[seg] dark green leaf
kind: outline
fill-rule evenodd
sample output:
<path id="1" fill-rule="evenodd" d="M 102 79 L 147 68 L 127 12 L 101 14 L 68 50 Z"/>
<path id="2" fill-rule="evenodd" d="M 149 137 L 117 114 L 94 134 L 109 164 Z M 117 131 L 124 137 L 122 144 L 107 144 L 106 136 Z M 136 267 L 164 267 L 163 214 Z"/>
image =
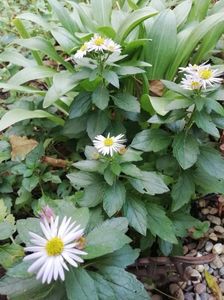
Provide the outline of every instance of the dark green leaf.
<path id="1" fill-rule="evenodd" d="M 103 202 L 103 207 L 109 217 L 113 216 L 114 214 L 120 210 L 125 202 L 126 198 L 126 191 L 124 186 L 121 182 L 117 181 L 115 181 L 113 185 L 109 187 L 106 188 L 105 191 Z"/>
<path id="2" fill-rule="evenodd" d="M 69 117 L 70 119 L 82 116 L 84 114 L 89 111 L 89 110 L 91 107 L 91 94 L 89 93 L 81 93 L 73 99 L 75 100 L 74 101 L 71 106 L 70 109 Z"/>
<path id="3" fill-rule="evenodd" d="M 173 154 L 175 158 L 176 158 L 180 165 L 183 169 L 187 169 L 194 165 L 196 162 L 198 158 L 199 152 L 200 154 L 199 147 L 197 140 L 191 135 L 186 135 L 186 133 L 185 132 L 181 132 L 175 136 L 173 143 Z"/>
<path id="4" fill-rule="evenodd" d="M 94 112 L 93 111 L 89 117 L 87 123 L 87 132 L 90 138 L 92 139 L 98 135 L 103 133 L 106 129 L 109 124 L 109 120 L 108 115 L 106 111 L 102 111 L 98 110 Z"/>
<path id="5" fill-rule="evenodd" d="M 171 142 L 171 138 L 167 132 L 163 130 L 159 129 L 147 129 L 137 134 L 133 140 L 131 144 L 131 147 L 146 152 L 150 151 L 157 152 L 164 149 L 168 147 L 168 146 Z"/>
<path id="6" fill-rule="evenodd" d="M 99 109 L 104 110 L 108 105 L 110 98 L 109 92 L 107 88 L 103 85 L 99 85 L 98 88 L 96 88 L 92 95 L 92 101 Z"/>
<path id="7" fill-rule="evenodd" d="M 118 107 L 126 111 L 135 112 L 139 113 L 140 111 L 140 103 L 136 100 L 138 99 L 130 94 L 126 93 L 121 93 L 123 94 L 119 94 L 114 97 L 113 98 L 114 104 Z"/>
<path id="8" fill-rule="evenodd" d="M 197 126 L 209 134 L 218 138 L 220 137 L 220 135 L 218 130 L 215 125 L 212 121 L 211 116 L 204 112 L 195 112 L 194 115 L 194 120 Z"/>

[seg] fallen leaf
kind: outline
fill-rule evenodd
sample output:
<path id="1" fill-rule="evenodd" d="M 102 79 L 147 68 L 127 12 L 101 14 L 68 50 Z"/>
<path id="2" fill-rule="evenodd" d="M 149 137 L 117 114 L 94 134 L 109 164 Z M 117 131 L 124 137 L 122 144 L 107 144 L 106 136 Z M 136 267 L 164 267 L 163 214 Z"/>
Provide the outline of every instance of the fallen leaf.
<path id="1" fill-rule="evenodd" d="M 153 80 L 151 81 L 150 82 L 150 90 L 153 94 L 157 96 L 161 96 L 163 95 L 164 87 L 163 83 L 161 81 L 157 80 Z"/>
<path id="2" fill-rule="evenodd" d="M 208 271 L 205 270 L 205 278 L 208 286 L 216 298 L 218 300 L 222 300 L 222 293 L 218 285 L 215 277 L 211 275 Z"/>
<path id="3" fill-rule="evenodd" d="M 34 149 L 38 144 L 38 142 L 37 141 L 33 139 L 28 139 L 25 135 L 24 137 L 18 136 L 14 136 L 14 135 L 9 137 L 9 141 L 11 145 L 12 149 L 11 153 L 11 157 L 12 161 L 20 161 L 25 159 L 26 155 Z"/>

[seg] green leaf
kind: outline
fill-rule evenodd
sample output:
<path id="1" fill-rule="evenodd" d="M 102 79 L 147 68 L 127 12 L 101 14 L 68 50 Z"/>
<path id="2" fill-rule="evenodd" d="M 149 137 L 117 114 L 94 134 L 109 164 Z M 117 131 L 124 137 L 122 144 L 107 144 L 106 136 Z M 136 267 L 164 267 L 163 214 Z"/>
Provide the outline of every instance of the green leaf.
<path id="1" fill-rule="evenodd" d="M 73 268 L 68 272 L 66 273 L 66 277 L 65 284 L 67 296 L 69 300 L 75 300 L 73 299 L 80 300 L 97 300 L 99 299 L 97 295 L 96 287 L 95 286 L 94 281 L 90 276 L 85 269 L 79 268 Z"/>
<path id="2" fill-rule="evenodd" d="M 52 35 L 63 50 L 69 54 L 71 54 L 75 47 L 78 46 L 79 46 L 79 41 L 74 35 L 69 32 L 64 28 L 60 27 L 56 27 L 50 31 Z"/>
<path id="3" fill-rule="evenodd" d="M 103 183 L 98 182 L 97 184 L 93 184 L 86 187 L 85 188 L 83 196 L 79 201 L 79 205 L 82 206 L 90 207 L 94 207 L 96 206 L 103 201 L 104 194 L 105 188 L 105 184 Z"/>
<path id="4" fill-rule="evenodd" d="M 122 207 L 125 202 L 126 198 L 126 190 L 124 186 L 121 182 L 117 181 L 115 181 L 112 186 L 107 187 L 105 190 L 103 201 L 103 207 L 109 217 L 113 216 L 116 212 L 120 211 Z"/>
<path id="5" fill-rule="evenodd" d="M 95 184 L 97 182 L 98 178 L 95 174 L 93 174 L 86 172 L 78 171 L 80 172 L 74 172 L 67 175 L 66 175 L 69 180 L 70 180 L 72 185 L 76 188 L 85 187 L 91 184 Z"/>
<path id="6" fill-rule="evenodd" d="M 105 257 L 100 258 L 100 260 L 98 264 L 100 266 L 114 266 L 122 268 L 125 268 L 130 265 L 133 264 L 138 257 L 139 255 L 139 249 L 132 249 L 129 245 L 125 245 L 124 247 L 110 254 L 103 256 Z"/>
<path id="7" fill-rule="evenodd" d="M 131 185 L 139 192 L 143 194 L 146 194 L 144 193 L 151 195 L 160 194 L 168 192 L 169 190 L 165 183 L 164 182 L 161 177 L 154 172 L 149 172 L 141 171 L 141 175 L 137 178 L 130 178 L 128 179 Z"/>
<path id="8" fill-rule="evenodd" d="M 157 11 L 150 7 L 145 7 L 141 9 L 139 9 L 127 15 L 121 23 L 117 31 L 117 33 L 116 40 L 120 43 L 124 40 L 133 29 L 140 24 L 145 20 L 157 14 Z"/>
<path id="9" fill-rule="evenodd" d="M 198 160 L 197 165 L 210 175 L 215 177 L 216 178 L 220 179 L 224 179 L 224 161 L 220 153 L 214 149 L 207 147 L 202 147 L 200 150 L 201 153 Z"/>
<path id="10" fill-rule="evenodd" d="M 171 194 L 173 200 L 172 203 L 172 211 L 175 211 L 179 209 L 184 205 L 188 203 L 191 199 L 191 198 L 194 194 L 195 190 L 195 185 L 193 180 L 192 179 L 192 173 L 183 172 L 179 177 L 176 184 L 173 186 Z"/>
<path id="11" fill-rule="evenodd" d="M 17 85 L 21 85 L 29 81 L 40 79 L 44 78 L 51 77 L 56 73 L 54 69 L 48 68 L 44 66 L 35 66 L 33 67 L 27 67 L 18 72 L 8 80 L 7 84 Z"/>
<path id="12" fill-rule="evenodd" d="M 30 176 L 32 177 L 23 178 L 22 182 L 22 186 L 29 192 L 30 192 L 38 185 L 39 181 L 39 176 L 35 175 Z"/>
<path id="13" fill-rule="evenodd" d="M 6 269 L 7 269 L 10 267 L 24 256 L 24 251 L 22 246 L 15 244 L 5 244 L 0 246 L 0 265 Z"/>
<path id="14" fill-rule="evenodd" d="M 193 0 L 193 4 L 192 7 L 188 20 L 188 22 L 199 21 L 201 21 L 206 17 L 209 6 L 211 1 L 209 0 Z"/>
<path id="15" fill-rule="evenodd" d="M 3 220 L 5 221 L 0 222 L 0 240 L 4 240 L 9 238 L 13 234 L 15 230 L 15 226 L 11 223 L 10 224 L 7 220 Z"/>
<path id="16" fill-rule="evenodd" d="M 114 87 L 119 88 L 119 78 L 117 74 L 113 71 L 109 70 L 104 70 L 103 75 L 104 77 L 108 82 L 109 83 L 114 86 Z"/>
<path id="17" fill-rule="evenodd" d="M 73 35 L 74 35 L 74 31 L 75 33 L 78 29 L 78 28 L 75 22 L 71 17 L 66 8 L 63 7 L 59 1 L 55 0 L 48 0 L 49 3 L 53 10 L 57 16 L 60 22 L 63 26 L 65 28 Z"/>
<path id="18" fill-rule="evenodd" d="M 111 222 L 104 222 L 99 226 L 92 230 L 86 237 L 86 244 L 85 251 L 89 254 L 85 256 L 85 259 L 90 259 L 102 256 L 106 254 L 111 253 L 121 248 L 126 244 L 130 243 L 130 238 L 125 235 L 117 226 L 118 224 Z"/>
<path id="19" fill-rule="evenodd" d="M 30 244 L 30 238 L 29 231 L 33 232 L 37 234 L 41 235 L 42 231 L 41 230 L 40 223 L 39 219 L 35 218 L 26 218 L 28 219 L 23 219 L 17 220 L 17 221 L 16 225 L 19 236 L 20 239 L 26 244 Z"/>
<path id="20" fill-rule="evenodd" d="M 89 271 L 88 273 L 92 278 L 94 281 L 95 286 L 97 290 L 97 294 L 100 300 L 111 300 L 116 299 L 116 295 L 115 295 L 113 290 L 108 281 L 104 279 L 104 277 L 99 274 L 98 273 Z"/>
<path id="21" fill-rule="evenodd" d="M 152 41 L 148 43 L 145 49 L 146 61 L 152 63 L 152 67 L 148 69 L 148 78 L 153 80 L 158 79 L 164 78 L 164 75 L 166 70 L 174 56 L 175 51 L 176 47 L 177 39 L 176 18 L 174 12 L 171 10 L 166 10 L 161 12 L 155 21 L 150 29 L 148 36 Z"/>
<path id="22" fill-rule="evenodd" d="M 145 206 L 143 201 L 137 199 L 130 196 L 128 196 L 124 208 L 124 212 L 129 222 L 129 225 L 135 229 L 138 232 L 143 235 L 146 235 L 147 225 L 147 214 Z"/>
<path id="23" fill-rule="evenodd" d="M 197 141 L 193 136 L 189 135 L 187 135 L 183 132 L 182 132 L 175 136 L 173 143 L 173 153 L 174 157 L 175 157 L 180 165 L 184 170 L 189 168 L 195 164 L 198 158 L 199 152 L 200 154 L 198 142 Z"/>
<path id="24" fill-rule="evenodd" d="M 109 92 L 107 88 L 103 85 L 99 85 L 98 88 L 96 88 L 92 95 L 92 101 L 99 109 L 104 110 L 108 105 L 110 98 Z"/>
<path id="25" fill-rule="evenodd" d="M 214 177 L 215 176 L 210 175 L 201 168 L 197 168 L 194 173 L 194 181 L 197 186 L 197 191 L 203 195 L 206 195 L 212 193 L 217 193 L 224 194 L 224 181 Z"/>
<path id="26" fill-rule="evenodd" d="M 2 131 L 16 123 L 24 120 L 36 118 L 47 118 L 58 125 L 62 125 L 64 124 L 64 120 L 45 111 L 40 110 L 28 111 L 30 110 L 21 109 L 17 108 L 19 109 L 15 109 L 11 110 L 4 114 L 0 121 L 0 131 Z"/>
<path id="27" fill-rule="evenodd" d="M 65 68 L 69 69 L 69 70 L 73 71 L 73 68 L 71 64 L 70 66 L 70 63 L 64 61 L 64 59 L 59 55 L 58 54 L 53 45 L 47 40 L 41 37 L 31 37 L 33 38 L 23 39 L 18 39 L 14 40 L 14 44 L 15 43 L 22 46 L 32 50 L 38 50 L 49 56 L 49 57 L 65 66 Z"/>
<path id="28" fill-rule="evenodd" d="M 81 80 L 88 78 L 89 74 L 89 70 L 82 70 L 80 71 L 75 73 L 71 73 L 67 71 L 62 71 L 58 73 L 55 74 L 53 78 L 53 83 L 51 87 L 49 88 L 47 92 L 43 103 L 43 107 L 46 108 L 53 104 L 54 102 L 78 85 Z"/>
<path id="29" fill-rule="evenodd" d="M 33 274 L 32 273 L 28 273 L 27 271 L 30 265 L 30 262 L 23 261 L 16 264 L 14 265 L 7 270 L 7 276 L 13 277 L 16 278 L 28 278 L 33 276 Z"/>
<path id="30" fill-rule="evenodd" d="M 96 137 L 98 135 L 103 133 L 106 129 L 109 124 L 108 112 L 106 111 L 97 110 L 97 111 L 92 112 L 89 116 L 87 122 L 87 132 L 90 138 L 92 139 Z"/>
<path id="31" fill-rule="evenodd" d="M 189 13 L 191 10 L 192 4 L 192 0 L 187 0 L 182 2 L 173 9 L 173 11 L 176 17 L 177 27 L 181 27 L 185 22 L 187 18 Z"/>
<path id="32" fill-rule="evenodd" d="M 95 160 L 81 160 L 73 164 L 73 166 L 82 171 L 93 172 L 103 172 L 103 171 L 105 167 L 103 163 L 99 161 Z"/>
<path id="33" fill-rule="evenodd" d="M 105 267 L 100 269 L 100 272 L 103 276 L 109 283 L 114 292 L 115 298 L 111 298 L 111 300 L 116 298 L 121 299 L 126 299 L 135 300 L 133 299 L 149 300 L 150 298 L 144 287 L 144 285 L 139 281 L 138 281 L 134 275 L 120 268 L 114 267 Z M 106 298 L 103 298 L 103 300 L 106 300 Z"/>
<path id="34" fill-rule="evenodd" d="M 110 21 L 112 10 L 112 0 L 106 0 L 108 1 L 102 0 L 91 0 L 91 5 L 93 16 L 93 17 L 100 26 L 105 26 L 110 25 Z"/>
<path id="35" fill-rule="evenodd" d="M 136 100 L 138 99 L 130 94 L 126 93 L 121 93 L 123 94 L 119 94 L 114 97 L 113 98 L 114 104 L 118 107 L 126 111 L 134 112 L 139 113 L 140 111 L 140 103 Z"/>
<path id="36" fill-rule="evenodd" d="M 220 136 L 219 132 L 215 125 L 212 121 L 211 117 L 205 112 L 200 112 L 196 111 L 194 114 L 194 118 L 193 118 L 197 126 L 203 130 L 204 131 L 213 136 L 217 138 L 221 137 Z"/>
<path id="37" fill-rule="evenodd" d="M 165 131 L 161 129 L 147 129 L 137 134 L 134 138 L 130 146 L 136 149 L 141 150 L 145 152 L 151 152 L 149 151 L 157 152 L 167 148 L 171 142 L 171 138 L 169 134 Z"/>
<path id="38" fill-rule="evenodd" d="M 36 65 L 35 61 L 26 58 L 21 54 L 14 49 L 6 49 L 5 51 L 0 54 L 0 61 L 9 62 L 15 65 L 21 66 L 25 68 L 28 68 L 33 66 Z"/>
<path id="39" fill-rule="evenodd" d="M 116 73 L 119 75 L 124 76 L 129 75 L 127 76 L 138 74 L 144 73 L 146 72 L 142 69 L 137 67 L 131 66 L 120 66 L 120 67 L 116 69 Z"/>
<path id="40" fill-rule="evenodd" d="M 197 225 L 200 221 L 194 218 L 190 215 L 185 212 L 186 211 L 182 212 L 180 211 L 173 214 L 172 215 L 172 219 L 176 236 L 181 237 L 186 237 L 188 234 L 187 229 Z"/>
<path id="41" fill-rule="evenodd" d="M 89 93 L 84 92 L 79 94 L 74 98 L 74 100 L 70 108 L 69 117 L 70 119 L 82 116 L 84 114 L 90 110 L 91 106 L 91 94 Z"/>
<path id="42" fill-rule="evenodd" d="M 166 216 L 165 211 L 162 207 L 156 204 L 150 203 L 149 202 L 146 206 L 148 214 L 148 227 L 150 231 L 151 231 L 153 235 L 157 235 L 162 239 L 169 242 L 176 244 L 177 240 L 175 236 L 173 226 L 171 220 Z"/>

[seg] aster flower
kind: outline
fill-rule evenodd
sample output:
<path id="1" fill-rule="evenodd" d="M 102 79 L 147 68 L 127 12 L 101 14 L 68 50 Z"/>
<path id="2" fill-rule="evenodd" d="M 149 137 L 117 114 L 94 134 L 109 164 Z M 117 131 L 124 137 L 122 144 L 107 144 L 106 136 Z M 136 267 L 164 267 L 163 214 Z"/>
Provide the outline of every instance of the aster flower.
<path id="1" fill-rule="evenodd" d="M 186 75 L 186 77 L 182 79 L 181 84 L 182 88 L 189 90 L 200 90 L 202 86 L 202 82 L 199 78 L 188 75 Z"/>
<path id="2" fill-rule="evenodd" d="M 185 72 L 191 74 L 196 72 L 200 69 L 206 65 L 206 62 L 204 63 L 200 65 L 193 64 L 195 65 L 190 64 L 186 67 L 181 67 L 179 68 L 180 72 Z"/>
<path id="3" fill-rule="evenodd" d="M 99 52 L 97 51 L 104 52 L 102 51 L 106 50 L 105 41 L 106 39 L 101 36 L 97 34 L 95 34 L 88 43 L 89 52 L 90 51 L 94 51 Z"/>
<path id="4" fill-rule="evenodd" d="M 113 154 L 119 152 L 120 149 L 124 147 L 123 143 L 127 142 L 126 141 L 123 134 L 119 134 L 118 136 L 110 136 L 110 134 L 108 134 L 107 137 L 105 137 L 101 135 L 97 135 L 93 141 L 93 143 L 98 152 L 103 154 L 104 156 L 107 155 L 113 156 Z"/>
<path id="5" fill-rule="evenodd" d="M 37 274 L 36 278 L 39 279 L 41 278 L 43 283 L 47 282 L 48 284 L 52 281 L 61 278 L 61 280 L 65 280 L 64 269 L 69 270 L 66 262 L 74 267 L 78 267 L 78 263 L 82 263 L 83 259 L 78 256 L 82 255 L 86 255 L 87 253 L 78 249 L 75 247 L 79 244 L 78 240 L 83 236 L 84 229 L 80 229 L 80 225 L 75 226 L 75 222 L 71 223 L 71 218 L 64 217 L 60 225 L 58 215 L 55 219 L 51 218 L 50 225 L 45 217 L 42 222 L 40 220 L 40 224 L 44 237 L 41 236 L 32 232 L 29 232 L 31 238 L 32 245 L 25 248 L 25 251 L 34 253 L 27 255 L 24 259 L 25 261 L 34 260 L 33 264 L 28 268 L 28 272 L 33 272 Z"/>
<path id="6" fill-rule="evenodd" d="M 105 43 L 105 49 L 110 52 L 114 53 L 115 52 L 120 54 L 121 52 L 121 46 L 113 41 L 112 39 L 106 39 L 104 45 Z"/>
<path id="7" fill-rule="evenodd" d="M 88 49 L 88 43 L 84 43 L 81 47 L 76 53 L 74 56 L 74 59 L 80 59 L 84 57 L 87 53 Z"/>

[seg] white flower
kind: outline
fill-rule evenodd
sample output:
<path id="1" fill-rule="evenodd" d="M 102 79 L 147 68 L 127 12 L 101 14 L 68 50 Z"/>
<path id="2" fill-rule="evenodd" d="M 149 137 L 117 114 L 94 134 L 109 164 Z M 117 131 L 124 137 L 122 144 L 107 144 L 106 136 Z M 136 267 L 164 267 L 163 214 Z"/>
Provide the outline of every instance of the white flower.
<path id="1" fill-rule="evenodd" d="M 202 86 L 202 82 L 199 78 L 188 75 L 186 75 L 186 77 L 182 79 L 181 84 L 182 88 L 189 90 L 200 90 Z"/>
<path id="2" fill-rule="evenodd" d="M 109 133 L 107 137 L 105 137 L 101 135 L 97 135 L 93 141 L 93 143 L 98 152 L 103 154 L 104 155 L 108 155 L 112 156 L 114 155 L 112 154 L 117 152 L 125 146 L 122 144 L 126 142 L 126 139 L 122 138 L 125 136 L 122 134 L 117 135 L 119 136 L 111 136 L 111 138 Z"/>
<path id="3" fill-rule="evenodd" d="M 219 84 L 223 81 L 221 80 L 223 79 L 216 77 L 221 75 L 221 71 L 220 73 L 217 69 L 212 69 L 210 64 L 202 63 L 204 64 L 198 65 L 193 65 L 189 64 L 189 66 L 185 68 L 180 68 L 181 72 L 185 72 L 188 74 L 184 80 L 183 78 L 182 84 L 184 81 L 184 85 L 189 86 L 190 86 L 190 80 L 193 84 L 193 81 L 198 82 L 199 80 L 201 84 L 200 88 L 206 89 L 208 87 L 212 87 L 214 83 L 215 84 Z M 193 89 L 197 89 L 199 88 L 195 88 Z M 193 88 L 188 88 L 191 89 Z"/>
<path id="4" fill-rule="evenodd" d="M 104 45 L 105 43 L 105 49 L 110 52 L 114 53 L 115 52 L 120 54 L 121 52 L 121 46 L 113 41 L 112 39 L 106 39 Z"/>
<path id="5" fill-rule="evenodd" d="M 60 276 L 61 280 L 65 280 L 64 269 L 69 270 L 67 266 L 66 262 L 74 267 L 78 267 L 78 263 L 82 263 L 84 261 L 78 255 L 86 255 L 87 253 L 76 248 L 78 244 L 78 240 L 82 237 L 84 229 L 80 229 L 80 224 L 74 228 L 75 222 L 71 223 L 71 218 L 64 217 L 60 225 L 58 215 L 55 219 L 55 221 L 52 217 L 49 225 L 46 218 L 42 221 L 40 221 L 40 224 L 44 237 L 43 237 L 32 232 L 28 232 L 32 238 L 31 241 L 33 245 L 25 248 L 25 251 L 34 253 L 27 255 L 24 259 L 25 261 L 34 260 L 33 264 L 28 268 L 28 272 L 32 272 L 37 273 L 36 279 L 42 278 L 42 283 L 48 282 L 48 284 L 53 280 L 57 280 Z"/>
<path id="6" fill-rule="evenodd" d="M 76 53 L 73 57 L 75 58 L 73 59 L 80 59 L 84 57 L 87 53 L 88 51 L 88 43 L 84 43 L 81 47 Z"/>
<path id="7" fill-rule="evenodd" d="M 97 34 L 95 34 L 88 43 L 88 50 L 90 51 L 94 51 L 99 52 L 97 51 L 104 52 L 102 51 L 106 50 L 105 42 L 105 38 L 104 38 L 101 36 Z"/>

